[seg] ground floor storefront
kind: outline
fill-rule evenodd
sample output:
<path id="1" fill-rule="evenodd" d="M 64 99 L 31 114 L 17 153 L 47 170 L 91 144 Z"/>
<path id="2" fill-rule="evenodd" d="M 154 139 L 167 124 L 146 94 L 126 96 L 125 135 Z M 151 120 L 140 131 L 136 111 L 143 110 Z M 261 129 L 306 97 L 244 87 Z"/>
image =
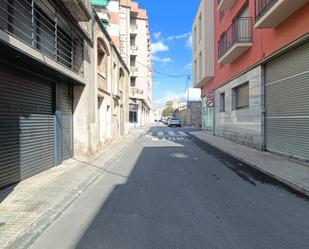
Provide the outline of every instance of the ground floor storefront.
<path id="1" fill-rule="evenodd" d="M 151 108 L 141 99 L 130 99 L 129 106 L 129 119 L 130 127 L 142 127 L 150 123 L 151 123 Z"/>
<path id="2" fill-rule="evenodd" d="M 210 131 L 217 135 L 237 143 L 261 150 L 266 150 L 278 154 L 297 159 L 307 161 L 309 160 L 309 72 L 308 64 L 309 58 L 309 42 L 296 45 L 292 48 L 287 48 L 256 66 L 229 81 L 214 91 L 214 102 L 212 107 L 211 93 L 203 97 L 203 129 Z"/>
<path id="3" fill-rule="evenodd" d="M 16 62 L 15 64 L 0 62 L 0 167 L 0 188 L 17 182 L 60 164 L 65 160 L 71 158 L 73 154 L 72 84 L 63 80 L 51 77 L 39 73 L 39 69 L 35 70 L 29 70 L 25 66 L 21 67 Z"/>

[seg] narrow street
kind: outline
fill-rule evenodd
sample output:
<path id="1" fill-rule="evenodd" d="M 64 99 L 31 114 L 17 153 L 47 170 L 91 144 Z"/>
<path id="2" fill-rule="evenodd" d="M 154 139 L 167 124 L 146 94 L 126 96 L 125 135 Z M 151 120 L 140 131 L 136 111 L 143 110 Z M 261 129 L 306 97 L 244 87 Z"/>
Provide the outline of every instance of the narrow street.
<path id="1" fill-rule="evenodd" d="M 190 136 L 189 132 L 195 129 L 177 128 L 170 128 L 157 123 L 131 147 L 122 151 L 121 156 L 111 164 L 104 174 L 96 181 L 73 203 L 64 211 L 56 221 L 33 242 L 31 248 L 83 248 L 134 249 L 184 248 L 261 249 L 301 249 L 308 248 L 309 240 L 309 212 L 307 199 L 241 162 Z"/>

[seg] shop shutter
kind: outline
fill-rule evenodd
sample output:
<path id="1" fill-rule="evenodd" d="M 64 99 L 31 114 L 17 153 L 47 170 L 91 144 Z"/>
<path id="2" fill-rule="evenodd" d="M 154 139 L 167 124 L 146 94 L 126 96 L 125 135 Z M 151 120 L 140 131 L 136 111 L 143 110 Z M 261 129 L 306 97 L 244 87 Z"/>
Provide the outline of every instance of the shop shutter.
<path id="1" fill-rule="evenodd" d="M 61 97 L 60 104 L 61 102 L 61 107 L 62 129 L 62 160 L 66 160 L 72 157 L 73 155 L 73 133 L 72 106 L 72 94 L 71 85 L 70 85 L 66 83 L 61 83 L 60 85 Z"/>
<path id="2" fill-rule="evenodd" d="M 54 86 L 52 83 L 19 70 L 16 70 L 4 64 L 0 64 L 0 186 L 5 186 L 9 184 L 14 183 L 54 166 L 55 156 L 55 122 L 54 118 L 55 104 Z"/>
<path id="3" fill-rule="evenodd" d="M 309 160 L 309 62 L 309 43 L 267 64 L 265 69 L 266 91 L 266 149 L 273 152 L 304 160 Z"/>

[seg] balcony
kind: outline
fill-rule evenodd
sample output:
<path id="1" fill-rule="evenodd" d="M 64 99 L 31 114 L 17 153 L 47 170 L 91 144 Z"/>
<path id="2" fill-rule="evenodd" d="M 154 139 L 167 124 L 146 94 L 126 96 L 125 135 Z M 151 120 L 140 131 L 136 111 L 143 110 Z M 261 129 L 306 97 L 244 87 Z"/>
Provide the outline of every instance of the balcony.
<path id="1" fill-rule="evenodd" d="M 136 24 L 131 24 L 130 27 L 130 33 L 135 34 L 139 33 L 138 32 L 138 25 Z"/>
<path id="2" fill-rule="evenodd" d="M 62 0 L 62 1 L 66 7 L 70 12 L 74 18 L 78 21 L 83 22 L 89 21 L 91 18 L 91 5 L 89 0 Z"/>
<path id="3" fill-rule="evenodd" d="M 218 8 L 218 10 L 223 11 L 228 10 L 234 5 L 235 1 L 236 0 L 217 0 Z"/>
<path id="4" fill-rule="evenodd" d="M 131 76 L 135 76 L 133 77 L 137 76 L 138 71 L 138 67 L 136 66 L 131 66 Z"/>
<path id="5" fill-rule="evenodd" d="M 52 11 L 50 9 L 52 5 L 47 1 L 40 1 L 40 5 L 36 4 L 31 5 L 29 1 L 20 1 L 15 0 L 13 5 L 11 0 L 2 0 L 0 6 L 0 30 L 7 33 L 32 48 L 41 53 L 41 55 L 45 56 L 77 74 L 83 75 L 84 66 L 84 39 L 81 35 L 60 10 L 57 9 Z M 41 58 L 45 58 L 41 56 L 39 57 L 46 63 L 46 59 Z M 28 48 L 23 50 L 29 54 Z M 10 42 L 9 37 L 6 42 Z"/>
<path id="6" fill-rule="evenodd" d="M 141 89 L 137 88 L 133 87 L 135 88 L 131 88 L 130 91 L 130 97 L 133 98 L 143 98 L 144 91 Z"/>
<path id="7" fill-rule="evenodd" d="M 247 17 L 245 18 L 237 18 L 227 30 L 221 37 L 218 43 L 218 49 L 219 61 L 218 61 L 220 65 L 228 64 L 232 62 L 240 56 L 247 50 L 252 46 L 252 17 Z"/>
<path id="8" fill-rule="evenodd" d="M 130 47 L 131 55 L 137 55 L 138 51 L 138 46 L 134 45 L 131 45 Z"/>
<path id="9" fill-rule="evenodd" d="M 99 73 L 97 75 L 98 79 L 97 77 L 98 83 L 98 89 L 105 92 L 108 92 L 108 86 L 106 77 L 103 74 Z"/>
<path id="10" fill-rule="evenodd" d="M 274 28 L 276 27 L 291 15 L 305 4 L 309 2 L 309 0 L 255 0 L 255 28 Z"/>

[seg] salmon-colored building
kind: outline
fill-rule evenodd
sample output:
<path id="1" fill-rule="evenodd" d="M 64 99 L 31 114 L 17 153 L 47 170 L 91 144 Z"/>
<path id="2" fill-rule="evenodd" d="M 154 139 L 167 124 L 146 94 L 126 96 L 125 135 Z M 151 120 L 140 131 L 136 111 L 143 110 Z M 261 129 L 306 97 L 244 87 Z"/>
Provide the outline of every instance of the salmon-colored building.
<path id="1" fill-rule="evenodd" d="M 201 0 L 193 26 L 193 86 L 202 89 L 202 95 L 204 104 L 203 111 L 204 128 L 214 134 L 254 148 L 270 151 L 303 160 L 309 160 L 309 0 Z"/>

